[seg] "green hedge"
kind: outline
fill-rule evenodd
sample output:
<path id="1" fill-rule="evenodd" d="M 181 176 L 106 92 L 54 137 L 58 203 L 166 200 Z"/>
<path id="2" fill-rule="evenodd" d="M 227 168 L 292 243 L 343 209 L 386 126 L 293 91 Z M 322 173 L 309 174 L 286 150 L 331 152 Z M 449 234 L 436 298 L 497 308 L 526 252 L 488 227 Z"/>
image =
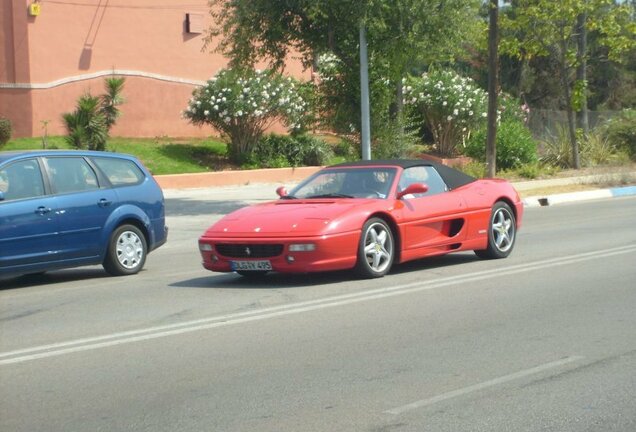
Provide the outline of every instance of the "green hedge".
<path id="1" fill-rule="evenodd" d="M 605 133 L 609 142 L 615 147 L 628 153 L 632 160 L 636 160 L 636 110 L 633 109 L 623 110 L 619 116 L 607 122 L 605 126 Z"/>
<path id="2" fill-rule="evenodd" d="M 11 121 L 5 118 L 0 117 L 0 148 L 6 144 L 11 138 L 12 134 L 12 126 Z"/>
<path id="3" fill-rule="evenodd" d="M 255 147 L 250 157 L 251 162 L 267 168 L 275 168 L 293 166 L 317 166 L 326 165 L 333 156 L 333 151 L 329 145 L 323 140 L 307 135 L 283 135 L 272 134 L 262 137 Z"/>
<path id="4" fill-rule="evenodd" d="M 503 120 L 497 128 L 496 151 L 496 160 L 497 170 L 514 169 L 526 164 L 537 162 L 537 145 L 528 128 L 519 120 L 509 118 Z M 486 148 L 487 132 L 486 128 L 480 128 L 470 139 L 464 149 L 464 154 L 482 162 L 486 160 Z"/>

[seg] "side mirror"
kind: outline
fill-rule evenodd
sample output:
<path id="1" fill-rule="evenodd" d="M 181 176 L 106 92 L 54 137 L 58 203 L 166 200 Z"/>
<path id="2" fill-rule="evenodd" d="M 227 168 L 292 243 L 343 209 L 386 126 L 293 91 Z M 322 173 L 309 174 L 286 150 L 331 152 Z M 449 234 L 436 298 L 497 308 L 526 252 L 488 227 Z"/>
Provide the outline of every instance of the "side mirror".
<path id="1" fill-rule="evenodd" d="M 405 195 L 409 195 L 422 194 L 428 192 L 429 188 L 426 184 L 420 183 L 414 183 L 410 185 L 405 189 L 397 194 L 397 199 L 402 199 Z"/>
<path id="2" fill-rule="evenodd" d="M 287 190 L 284 186 L 281 186 L 276 189 L 276 191 L 277 195 L 282 198 L 288 195 L 288 191 Z"/>

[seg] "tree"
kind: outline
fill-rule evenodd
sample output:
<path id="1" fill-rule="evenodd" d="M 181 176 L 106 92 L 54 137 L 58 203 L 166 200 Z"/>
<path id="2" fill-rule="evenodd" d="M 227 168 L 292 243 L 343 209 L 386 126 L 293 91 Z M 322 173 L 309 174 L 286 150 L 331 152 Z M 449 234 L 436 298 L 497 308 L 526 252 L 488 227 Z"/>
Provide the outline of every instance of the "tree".
<path id="1" fill-rule="evenodd" d="M 501 50 L 520 57 L 532 58 L 538 56 L 549 57 L 557 64 L 561 82 L 562 103 L 566 111 L 568 120 L 568 131 L 571 144 L 573 166 L 580 169 L 580 162 L 574 115 L 574 110 L 585 103 L 586 82 L 573 79 L 573 73 L 589 54 L 585 45 L 581 43 L 580 30 L 583 27 L 598 34 L 598 42 L 607 47 L 609 59 L 620 60 L 620 55 L 633 47 L 636 42 L 636 25 L 630 18 L 630 6 L 626 4 L 618 4 L 611 0 L 563 0 L 558 2 L 551 0 L 518 0 L 513 3 L 513 10 L 500 25 L 510 31 L 510 36 L 502 40 Z"/>
<path id="2" fill-rule="evenodd" d="M 217 51 L 229 56 L 234 66 L 243 67 L 253 65 L 256 60 L 267 60 L 273 68 L 282 69 L 291 52 L 296 52 L 306 67 L 316 66 L 319 55 L 332 54 L 339 62 L 338 85 L 328 89 L 323 106 L 331 127 L 338 131 L 350 132 L 351 126 L 359 132 L 360 97 L 359 92 L 359 23 L 365 18 L 368 41 L 372 115 L 372 127 L 400 117 L 402 106 L 402 79 L 409 72 L 431 62 L 450 60 L 462 47 L 461 43 L 476 27 L 478 0 L 290 0 L 283 2 L 273 2 L 269 0 L 210 0 L 212 14 L 215 19 L 215 26 L 209 30 L 207 40 Z"/>

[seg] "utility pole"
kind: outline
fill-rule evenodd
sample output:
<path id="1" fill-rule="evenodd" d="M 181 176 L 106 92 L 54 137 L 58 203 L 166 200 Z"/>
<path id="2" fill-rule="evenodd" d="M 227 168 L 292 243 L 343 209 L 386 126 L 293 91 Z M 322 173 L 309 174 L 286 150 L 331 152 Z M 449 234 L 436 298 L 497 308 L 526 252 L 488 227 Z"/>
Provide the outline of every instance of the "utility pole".
<path id="1" fill-rule="evenodd" d="M 360 56 L 360 76 L 361 98 L 361 136 L 362 158 L 364 160 L 371 160 L 370 130 L 370 115 L 369 90 L 368 67 L 368 60 L 366 34 L 366 30 L 364 20 L 361 20 L 359 34 Z"/>
<path id="2" fill-rule="evenodd" d="M 498 74 L 498 10 L 499 12 L 498 0 L 489 0 L 489 35 L 488 44 L 489 48 L 488 67 L 489 72 L 488 79 L 488 98 L 487 129 L 486 155 L 487 171 L 487 177 L 492 178 L 496 176 L 496 145 L 497 123 Z"/>

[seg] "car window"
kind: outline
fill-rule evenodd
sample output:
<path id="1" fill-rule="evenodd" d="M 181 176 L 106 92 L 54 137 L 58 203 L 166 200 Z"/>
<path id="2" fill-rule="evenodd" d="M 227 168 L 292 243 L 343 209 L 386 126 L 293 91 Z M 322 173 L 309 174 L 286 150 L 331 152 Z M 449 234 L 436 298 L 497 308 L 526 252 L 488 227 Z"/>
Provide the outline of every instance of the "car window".
<path id="1" fill-rule="evenodd" d="M 422 183 L 427 185 L 429 189 L 426 193 L 420 194 L 416 194 L 413 196 L 405 196 L 405 198 L 409 198 L 433 195 L 448 191 L 448 187 L 433 166 L 417 166 L 405 169 L 402 174 L 398 186 L 400 191 L 404 190 L 410 185 L 414 183 Z"/>
<path id="2" fill-rule="evenodd" d="M 337 169 L 323 170 L 305 182 L 296 187 L 290 194 L 297 198 L 338 197 L 361 198 L 386 198 L 392 183 L 395 176 L 395 168 L 345 168 Z"/>
<path id="3" fill-rule="evenodd" d="M 293 191 L 293 194 L 298 198 L 306 198 L 312 196 L 318 196 L 334 194 L 338 194 L 342 192 L 342 187 L 345 177 L 345 173 L 341 172 L 328 172 L 315 177 L 305 184 Z"/>
<path id="4" fill-rule="evenodd" d="M 96 174 L 84 158 L 78 157 L 54 157 L 52 158 L 47 158 L 47 163 L 53 188 L 58 193 L 66 193 L 97 189 L 99 185 Z"/>
<path id="5" fill-rule="evenodd" d="M 96 157 L 93 160 L 98 167 L 102 170 L 109 180 L 114 186 L 127 185 L 131 185 L 140 183 L 144 180 L 145 176 L 139 167 L 133 161 L 122 159 Z"/>
<path id="6" fill-rule="evenodd" d="M 36 197 L 44 195 L 44 184 L 39 165 L 35 159 L 18 161 L 0 169 L 0 191 L 4 192 L 5 196 L 5 201 Z"/>

